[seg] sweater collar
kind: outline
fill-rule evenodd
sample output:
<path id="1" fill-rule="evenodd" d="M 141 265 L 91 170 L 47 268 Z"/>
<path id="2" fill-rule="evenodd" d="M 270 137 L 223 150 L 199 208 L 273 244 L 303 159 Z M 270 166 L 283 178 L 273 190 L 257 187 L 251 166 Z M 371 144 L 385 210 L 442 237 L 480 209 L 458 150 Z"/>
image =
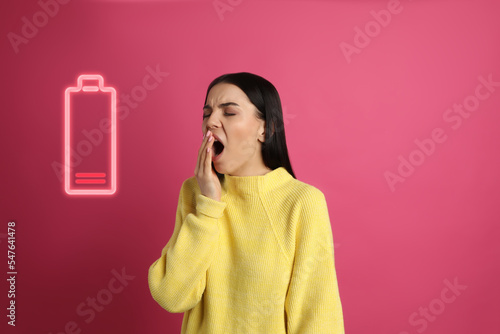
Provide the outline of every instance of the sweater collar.
<path id="1" fill-rule="evenodd" d="M 279 167 L 263 175 L 247 176 L 232 176 L 228 174 L 224 174 L 224 179 L 221 185 L 222 191 L 222 196 L 226 195 L 227 193 L 242 196 L 258 196 L 262 192 L 269 192 L 279 187 L 294 177 L 283 167 Z"/>

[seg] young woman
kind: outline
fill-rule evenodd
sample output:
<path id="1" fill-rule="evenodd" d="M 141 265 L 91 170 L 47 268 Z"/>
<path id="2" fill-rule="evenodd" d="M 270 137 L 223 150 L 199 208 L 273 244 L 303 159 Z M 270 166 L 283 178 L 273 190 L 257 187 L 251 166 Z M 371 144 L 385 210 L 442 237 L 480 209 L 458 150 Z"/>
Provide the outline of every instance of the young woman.
<path id="1" fill-rule="evenodd" d="M 291 333 L 337 334 L 344 333 L 343 316 L 334 262 L 332 231 L 325 196 L 320 190 L 296 179 L 288 157 L 280 98 L 274 86 L 264 78 L 250 73 L 243 72 L 221 75 L 209 85 L 203 109 L 202 131 L 204 135 L 193 177 L 186 179 L 181 186 L 173 234 L 161 253 L 161 257 L 149 267 L 148 281 L 152 297 L 167 311 L 175 313 L 184 312 L 181 334 L 220 333 L 268 333 L 272 334 Z"/>

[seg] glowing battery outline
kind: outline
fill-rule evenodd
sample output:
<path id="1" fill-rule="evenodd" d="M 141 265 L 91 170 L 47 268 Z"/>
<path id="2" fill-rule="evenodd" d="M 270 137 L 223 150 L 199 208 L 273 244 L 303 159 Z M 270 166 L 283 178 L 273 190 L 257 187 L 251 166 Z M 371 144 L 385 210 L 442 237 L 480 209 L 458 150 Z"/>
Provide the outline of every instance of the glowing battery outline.
<path id="1" fill-rule="evenodd" d="M 116 90 L 112 87 L 104 87 L 104 80 L 102 76 L 97 74 L 81 74 L 77 80 L 77 87 L 68 87 L 65 91 L 65 146 L 64 150 L 65 160 L 64 174 L 65 184 L 65 190 L 68 195 L 111 195 L 116 192 L 117 184 L 117 161 L 116 157 L 117 151 L 117 136 L 116 95 Z M 81 175 L 74 175 L 77 179 L 75 183 L 84 184 L 102 184 L 107 180 L 102 178 L 105 177 L 110 181 L 110 189 L 73 189 L 70 180 L 71 167 L 70 163 L 71 159 L 71 113 L 70 94 L 81 91 L 86 92 L 96 92 L 98 91 L 111 93 L 111 144 L 109 158 L 110 156 L 111 176 L 104 173 L 75 173 Z M 83 86 L 83 80 L 98 80 L 99 86 Z"/>

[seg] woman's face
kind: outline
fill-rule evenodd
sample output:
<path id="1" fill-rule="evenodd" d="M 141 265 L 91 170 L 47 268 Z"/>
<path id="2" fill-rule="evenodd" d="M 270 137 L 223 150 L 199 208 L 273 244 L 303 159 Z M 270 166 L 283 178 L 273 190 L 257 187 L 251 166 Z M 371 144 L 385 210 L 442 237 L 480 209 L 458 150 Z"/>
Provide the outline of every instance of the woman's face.
<path id="1" fill-rule="evenodd" d="M 203 109 L 203 118 L 202 129 L 203 135 L 209 130 L 223 143 L 224 148 L 220 156 L 215 158 L 217 142 L 212 146 L 212 160 L 218 173 L 235 176 L 263 175 L 271 170 L 264 165 L 261 152 L 261 143 L 265 141 L 265 121 L 257 118 L 257 110 L 242 90 L 234 84 L 220 83 L 212 87 L 208 94 L 206 104 Z"/>

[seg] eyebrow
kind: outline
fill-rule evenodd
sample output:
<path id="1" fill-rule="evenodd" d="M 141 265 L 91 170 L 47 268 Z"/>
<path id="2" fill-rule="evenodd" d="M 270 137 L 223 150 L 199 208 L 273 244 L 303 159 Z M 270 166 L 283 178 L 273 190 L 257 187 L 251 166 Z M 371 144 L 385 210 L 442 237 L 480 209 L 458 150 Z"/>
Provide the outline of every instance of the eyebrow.
<path id="1" fill-rule="evenodd" d="M 219 104 L 219 108 L 221 108 L 229 106 L 235 106 L 240 107 L 237 103 L 233 102 L 225 102 L 227 103 L 223 103 Z M 203 110 L 208 109 L 210 109 L 211 111 L 212 107 L 208 104 L 203 107 Z"/>

